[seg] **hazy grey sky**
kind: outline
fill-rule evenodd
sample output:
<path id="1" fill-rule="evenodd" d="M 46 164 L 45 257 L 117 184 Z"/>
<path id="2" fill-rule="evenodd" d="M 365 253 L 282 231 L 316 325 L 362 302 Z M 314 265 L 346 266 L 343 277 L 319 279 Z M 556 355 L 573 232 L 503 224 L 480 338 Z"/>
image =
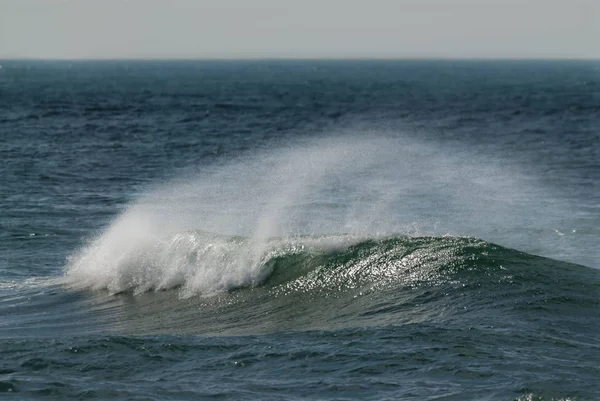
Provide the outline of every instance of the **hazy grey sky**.
<path id="1" fill-rule="evenodd" d="M 360 1 L 320 0 L 58 0 L 0 0 L 0 58 L 157 58 L 344 57 L 453 57 L 600 58 L 600 0 L 366 0 Z"/>

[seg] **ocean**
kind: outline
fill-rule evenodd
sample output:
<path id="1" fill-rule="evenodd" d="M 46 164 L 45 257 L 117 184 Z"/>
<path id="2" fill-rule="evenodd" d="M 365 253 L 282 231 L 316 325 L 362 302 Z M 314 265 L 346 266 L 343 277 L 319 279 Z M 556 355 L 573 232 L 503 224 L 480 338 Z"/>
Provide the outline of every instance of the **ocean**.
<path id="1" fill-rule="evenodd" d="M 0 395 L 1 399 L 230 400 L 600 400 L 600 61 L 403 60 L 61 61 L 2 60 L 0 74 Z"/>

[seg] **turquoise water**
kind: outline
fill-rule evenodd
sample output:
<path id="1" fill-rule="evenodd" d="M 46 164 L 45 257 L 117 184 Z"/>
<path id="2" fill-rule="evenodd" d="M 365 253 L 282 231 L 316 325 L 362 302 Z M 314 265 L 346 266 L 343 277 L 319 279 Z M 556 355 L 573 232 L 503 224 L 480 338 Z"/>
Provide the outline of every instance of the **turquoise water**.
<path id="1" fill-rule="evenodd" d="M 0 153 L 2 161 L 0 249 L 0 391 L 6 399 L 305 399 L 592 400 L 599 399 L 600 228 L 600 66 L 595 62 L 365 61 L 98 62 L 37 62 L 8 60 L 0 71 Z"/>

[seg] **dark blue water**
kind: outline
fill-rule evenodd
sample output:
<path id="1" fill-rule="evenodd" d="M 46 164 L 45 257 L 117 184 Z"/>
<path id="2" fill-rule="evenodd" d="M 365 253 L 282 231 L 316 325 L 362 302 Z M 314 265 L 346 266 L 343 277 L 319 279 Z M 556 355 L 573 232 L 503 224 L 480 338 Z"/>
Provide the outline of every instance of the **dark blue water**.
<path id="1" fill-rule="evenodd" d="M 600 400 L 600 64 L 595 61 L 146 61 L 66 62 L 6 60 L 0 71 L 0 396 L 7 399 L 117 399 L 126 400 L 269 399 Z"/>

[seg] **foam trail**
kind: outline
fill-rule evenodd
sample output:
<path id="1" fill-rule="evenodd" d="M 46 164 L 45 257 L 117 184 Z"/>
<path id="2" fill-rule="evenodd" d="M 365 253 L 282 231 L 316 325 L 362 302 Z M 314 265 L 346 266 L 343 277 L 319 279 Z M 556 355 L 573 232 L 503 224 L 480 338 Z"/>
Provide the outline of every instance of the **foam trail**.
<path id="1" fill-rule="evenodd" d="M 131 290 L 136 292 L 181 287 L 183 295 L 208 294 L 261 283 L 270 273 L 265 264 L 271 257 L 309 248 L 325 249 L 336 246 L 346 246 L 363 238 L 395 233 L 438 235 L 450 234 L 475 236 L 527 251 L 531 240 L 523 238 L 523 225 L 530 227 L 548 219 L 544 208 L 531 203 L 532 191 L 539 191 L 529 180 L 512 169 L 477 160 L 476 156 L 404 138 L 359 138 L 346 136 L 292 147 L 275 149 L 270 153 L 245 156 L 215 170 L 180 178 L 140 197 L 97 238 L 70 258 L 66 271 L 66 279 L 72 286 L 108 290 L 114 293 Z"/>

